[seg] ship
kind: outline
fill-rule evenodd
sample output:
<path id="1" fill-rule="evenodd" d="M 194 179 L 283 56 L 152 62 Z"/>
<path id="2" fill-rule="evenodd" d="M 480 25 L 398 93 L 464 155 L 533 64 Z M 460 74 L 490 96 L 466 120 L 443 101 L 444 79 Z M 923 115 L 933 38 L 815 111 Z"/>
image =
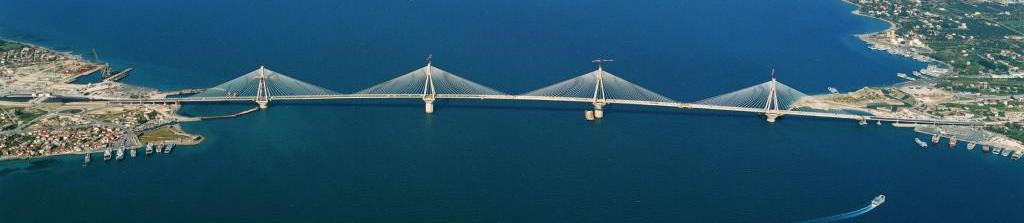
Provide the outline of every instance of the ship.
<path id="1" fill-rule="evenodd" d="M 1004 148 L 999 147 L 995 147 L 994 149 L 993 147 L 992 153 L 995 155 L 997 155 L 1001 153 L 1003 149 Z"/>
<path id="2" fill-rule="evenodd" d="M 85 165 L 89 165 L 91 162 L 91 153 L 85 153 L 84 157 L 83 166 Z"/>
<path id="3" fill-rule="evenodd" d="M 154 147 L 156 148 L 155 149 L 156 153 L 162 153 L 163 147 L 162 145 L 158 145 Z"/>
<path id="4" fill-rule="evenodd" d="M 871 206 L 872 208 L 877 207 L 884 203 L 886 198 L 884 194 L 878 196 L 871 201 Z"/>
<path id="5" fill-rule="evenodd" d="M 988 153 L 990 151 L 990 147 L 987 145 L 983 145 L 982 148 L 983 153 Z"/>
<path id="6" fill-rule="evenodd" d="M 1012 151 L 1013 150 L 1007 149 L 1003 149 L 1000 154 L 1001 156 L 1006 157 L 1010 155 Z"/>
<path id="7" fill-rule="evenodd" d="M 828 91 L 832 94 L 837 94 L 840 92 L 835 88 L 830 86 L 830 87 L 827 88 Z"/>
<path id="8" fill-rule="evenodd" d="M 969 151 L 974 149 L 976 145 L 976 143 L 972 142 L 971 142 L 967 144 L 967 150 L 969 150 Z"/>
<path id="9" fill-rule="evenodd" d="M 928 146 L 928 144 L 927 143 L 923 141 L 918 138 L 915 138 L 914 141 L 922 148 L 927 148 Z"/>
<path id="10" fill-rule="evenodd" d="M 116 152 L 116 154 L 115 159 L 118 160 L 122 160 L 124 157 L 124 149 L 122 148 L 123 149 L 118 149 Z"/>
<path id="11" fill-rule="evenodd" d="M 1024 157 L 1024 151 L 1020 150 L 1016 150 L 1011 157 L 1012 160 L 1019 160 L 1023 155 Z"/>
<path id="12" fill-rule="evenodd" d="M 957 140 L 955 136 L 951 136 L 948 143 L 950 149 L 956 148 L 955 147 L 957 143 Z"/>
<path id="13" fill-rule="evenodd" d="M 110 149 L 108 147 L 104 152 L 103 158 L 105 162 L 111 159 L 112 158 L 112 154 Z"/>
<path id="14" fill-rule="evenodd" d="M 877 121 L 876 124 L 876 125 L 881 126 L 882 125 L 881 121 Z"/>
<path id="15" fill-rule="evenodd" d="M 940 142 L 941 136 L 937 134 L 935 135 L 933 135 L 931 139 L 931 143 L 936 144 Z"/>
<path id="16" fill-rule="evenodd" d="M 175 146 L 175 144 L 169 144 L 165 150 L 165 153 L 170 153 L 171 151 Z"/>
<path id="17" fill-rule="evenodd" d="M 147 156 L 152 154 L 153 152 L 153 148 L 152 144 L 147 144 L 145 149 L 145 153 Z"/>
<path id="18" fill-rule="evenodd" d="M 135 158 L 137 154 L 137 152 L 135 148 L 131 148 L 130 150 L 129 148 L 129 154 L 131 158 Z"/>

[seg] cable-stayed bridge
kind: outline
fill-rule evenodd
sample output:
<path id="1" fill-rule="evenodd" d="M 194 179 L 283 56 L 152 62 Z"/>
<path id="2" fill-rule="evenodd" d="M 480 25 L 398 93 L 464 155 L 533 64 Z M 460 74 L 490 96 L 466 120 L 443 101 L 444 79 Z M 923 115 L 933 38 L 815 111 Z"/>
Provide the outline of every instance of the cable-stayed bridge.
<path id="1" fill-rule="evenodd" d="M 751 113 L 761 115 L 769 122 L 775 122 L 779 116 L 800 116 L 854 120 L 864 124 L 871 121 L 950 125 L 985 125 L 980 122 L 928 119 L 906 119 L 823 111 L 809 111 L 795 110 L 794 104 L 809 96 L 777 81 L 773 74 L 770 81 L 695 102 L 679 102 L 659 94 L 605 71 L 599 62 L 597 70 L 523 94 L 508 94 L 471 81 L 436 67 L 429 61 L 426 66 L 371 87 L 352 93 L 341 93 L 290 77 L 263 67 L 194 95 L 183 97 L 153 98 L 113 98 L 89 97 L 94 100 L 103 100 L 115 103 L 179 103 L 202 102 L 254 102 L 262 109 L 268 108 L 269 104 L 275 101 L 376 99 L 419 99 L 424 101 L 426 113 L 434 113 L 433 101 L 441 99 L 452 100 L 463 99 L 541 101 L 587 103 L 592 105 L 594 109 L 585 111 L 585 117 L 590 120 L 603 118 L 605 106 L 618 104 Z"/>

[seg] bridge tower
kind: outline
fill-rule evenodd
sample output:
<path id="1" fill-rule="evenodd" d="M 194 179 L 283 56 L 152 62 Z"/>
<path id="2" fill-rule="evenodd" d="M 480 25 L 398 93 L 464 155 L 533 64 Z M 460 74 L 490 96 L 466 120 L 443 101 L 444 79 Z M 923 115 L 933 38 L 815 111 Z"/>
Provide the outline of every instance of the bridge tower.
<path id="1" fill-rule="evenodd" d="M 426 75 L 422 96 L 423 100 L 425 103 L 425 112 L 428 114 L 432 114 L 434 110 L 433 102 L 435 101 L 436 97 L 436 91 L 434 83 L 432 77 L 432 55 L 428 55 L 427 60 L 427 64 L 425 69 Z"/>
<path id="2" fill-rule="evenodd" d="M 767 97 L 766 103 L 764 107 L 764 112 L 766 117 L 766 121 L 770 123 L 774 123 L 778 117 L 783 115 L 783 114 L 779 107 L 779 102 L 777 92 L 777 82 L 775 76 L 775 72 L 774 67 L 771 72 L 771 79 L 769 87 L 769 93 Z"/>
<path id="3" fill-rule="evenodd" d="M 268 76 L 267 76 L 265 67 L 260 65 L 259 74 L 257 78 L 259 81 L 257 90 L 255 98 L 255 102 L 258 104 L 260 109 L 266 109 L 270 100 L 270 95 L 267 83 Z"/>
<path id="4" fill-rule="evenodd" d="M 598 69 L 597 71 L 592 103 L 594 107 L 593 114 L 594 118 L 599 119 L 603 118 L 603 108 L 606 104 L 607 98 L 605 92 L 603 63 L 609 62 L 613 62 L 613 59 L 599 59 L 601 58 L 591 61 L 598 65 Z"/>

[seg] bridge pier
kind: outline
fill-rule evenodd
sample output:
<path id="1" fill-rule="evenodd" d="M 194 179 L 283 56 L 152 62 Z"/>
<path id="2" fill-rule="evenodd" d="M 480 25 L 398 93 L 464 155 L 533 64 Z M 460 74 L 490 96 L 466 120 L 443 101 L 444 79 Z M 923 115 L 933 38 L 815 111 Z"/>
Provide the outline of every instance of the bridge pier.
<path id="1" fill-rule="evenodd" d="M 425 112 L 428 114 L 432 114 L 434 111 L 434 107 L 433 103 L 435 100 L 434 98 L 426 97 L 424 97 L 423 100 L 425 103 Z"/>
<path id="2" fill-rule="evenodd" d="M 265 109 L 269 107 L 268 106 L 269 101 L 259 100 L 258 100 L 255 102 L 259 105 L 257 106 L 261 109 Z"/>
<path id="3" fill-rule="evenodd" d="M 769 112 L 770 113 L 765 113 L 766 119 L 767 122 L 771 123 L 775 123 L 777 118 L 782 115 L 778 114 Z"/>
<path id="4" fill-rule="evenodd" d="M 594 106 L 593 115 L 595 119 L 599 119 L 603 118 L 603 109 L 604 103 L 593 103 Z"/>

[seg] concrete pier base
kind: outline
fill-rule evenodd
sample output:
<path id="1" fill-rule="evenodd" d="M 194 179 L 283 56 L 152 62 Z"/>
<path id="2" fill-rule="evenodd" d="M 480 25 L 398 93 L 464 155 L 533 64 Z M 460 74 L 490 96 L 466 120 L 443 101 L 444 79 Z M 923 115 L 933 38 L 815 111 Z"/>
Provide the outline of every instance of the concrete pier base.
<path id="1" fill-rule="evenodd" d="M 599 119 L 603 118 L 603 103 L 593 103 L 594 107 L 593 114 L 594 118 Z"/>
<path id="2" fill-rule="evenodd" d="M 260 109 L 264 109 L 268 108 L 268 105 L 269 101 L 256 101 L 257 104 Z"/>
<path id="3" fill-rule="evenodd" d="M 772 113 L 768 113 L 764 115 L 766 116 L 766 121 L 770 123 L 775 123 L 777 118 L 780 116 L 780 115 Z"/>
<path id="4" fill-rule="evenodd" d="M 433 106 L 434 99 L 432 98 L 424 98 L 425 106 L 425 113 L 430 114 L 432 114 L 434 111 L 434 104 Z"/>

